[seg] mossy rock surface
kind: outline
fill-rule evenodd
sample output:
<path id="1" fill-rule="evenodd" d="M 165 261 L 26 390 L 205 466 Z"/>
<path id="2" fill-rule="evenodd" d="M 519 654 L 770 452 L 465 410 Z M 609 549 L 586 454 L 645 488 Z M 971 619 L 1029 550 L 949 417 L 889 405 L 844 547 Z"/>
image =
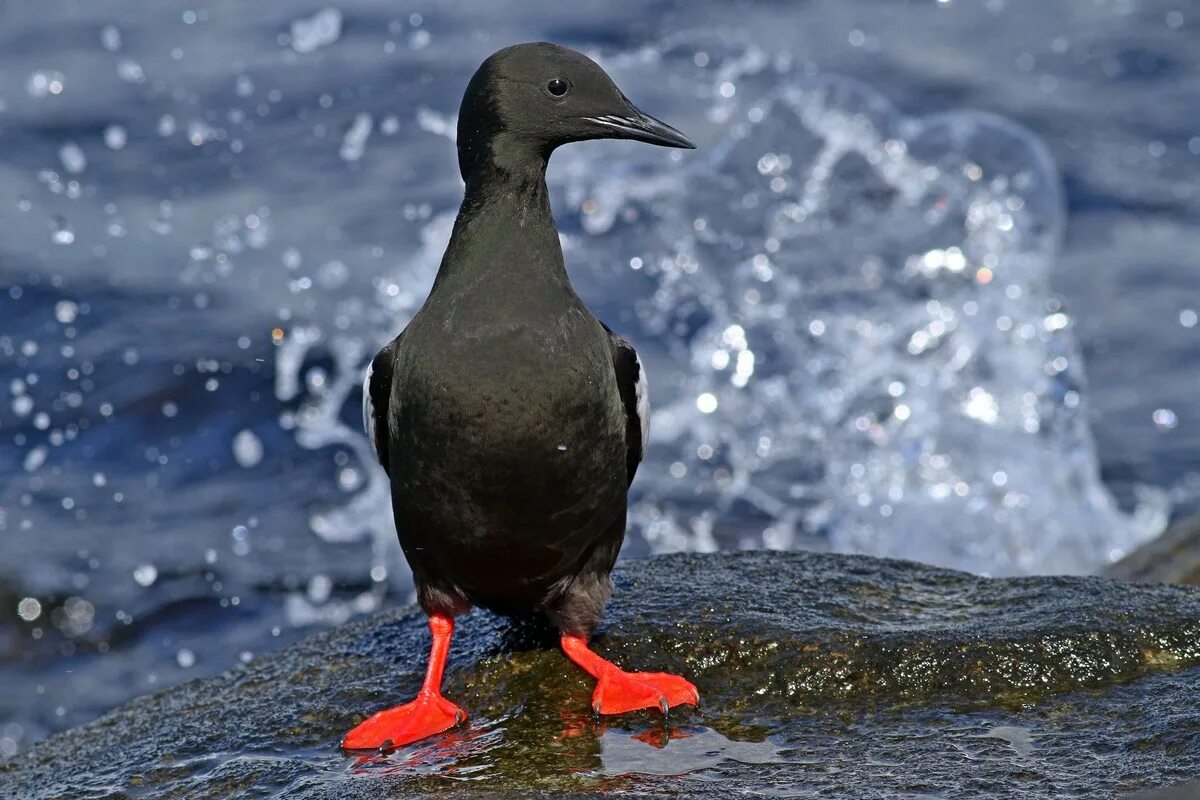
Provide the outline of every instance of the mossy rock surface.
<path id="1" fill-rule="evenodd" d="M 371 711 L 409 699 L 420 682 L 429 637 L 423 618 L 414 608 L 390 611 L 344 626 L 226 673 L 144 697 L 85 726 L 56 735 L 0 767 L 0 798 L 384 798 L 497 791 L 583 796 L 609 791 L 709 798 L 755 791 L 794 797 L 1006 797 L 1113 796 L 1200 778 L 1200 590 L 1082 578 L 987 579 L 910 563 L 828 554 L 749 552 L 667 556 L 620 565 L 616 595 L 596 644 L 604 654 L 631 669 L 676 671 L 693 679 L 702 693 L 702 708 L 676 710 L 666 723 L 648 711 L 596 723 L 588 711 L 591 684 L 553 648 L 553 638 L 542 627 L 475 612 L 459 621 L 445 692 L 472 715 L 461 730 L 361 763 L 338 752 L 339 737 Z"/>

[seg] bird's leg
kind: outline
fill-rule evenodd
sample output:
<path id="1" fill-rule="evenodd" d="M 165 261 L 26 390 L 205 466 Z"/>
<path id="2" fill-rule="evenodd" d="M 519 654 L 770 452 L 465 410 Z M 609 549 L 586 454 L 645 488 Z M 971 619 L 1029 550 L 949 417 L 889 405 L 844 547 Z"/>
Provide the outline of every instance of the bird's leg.
<path id="1" fill-rule="evenodd" d="M 592 703 L 593 711 L 598 714 L 617 714 L 642 708 L 660 708 L 665 715 L 669 708 L 677 705 L 698 703 L 698 692 L 695 686 L 681 677 L 665 673 L 626 672 L 589 649 L 585 636 L 564 633 L 561 638 L 562 649 L 570 660 L 597 680 Z"/>
<path id="2" fill-rule="evenodd" d="M 429 626 L 432 633 L 432 645 L 424 682 L 415 700 L 406 704 L 378 712 L 351 730 L 343 739 L 342 747 L 346 749 L 376 749 L 382 747 L 399 747 L 442 732 L 466 720 L 466 714 L 457 706 L 442 696 L 440 688 L 454 626 L 453 618 L 440 614 L 434 614 L 429 617 Z"/>

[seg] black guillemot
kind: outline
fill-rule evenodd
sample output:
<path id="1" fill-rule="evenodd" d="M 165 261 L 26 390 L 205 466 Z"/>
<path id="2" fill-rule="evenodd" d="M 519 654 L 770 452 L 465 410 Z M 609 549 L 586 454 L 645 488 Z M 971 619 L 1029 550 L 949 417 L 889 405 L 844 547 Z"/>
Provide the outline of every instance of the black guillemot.
<path id="1" fill-rule="evenodd" d="M 580 53 L 547 42 L 510 46 L 490 56 L 470 79 L 459 114 L 457 144 L 465 196 L 430 294 L 407 328 L 374 357 L 364 383 L 364 422 L 371 445 L 390 480 L 395 523 L 433 639 L 425 681 L 414 701 L 372 715 L 344 736 L 343 748 L 371 749 L 404 745 L 451 728 L 467 716 L 439 690 L 456 617 L 474 604 L 507 615 L 541 611 L 559 629 L 565 656 L 596 679 L 592 710 L 603 715 L 697 703 L 698 691 L 688 680 L 670 674 L 625 672 L 587 647 L 613 587 L 609 577 L 625 534 L 628 490 L 643 455 L 649 418 L 645 375 L 634 348 L 593 316 L 569 282 L 545 180 L 548 158 L 558 145 L 599 138 L 631 139 L 669 147 L 694 148 L 682 133 L 636 109 L 598 65 Z"/>

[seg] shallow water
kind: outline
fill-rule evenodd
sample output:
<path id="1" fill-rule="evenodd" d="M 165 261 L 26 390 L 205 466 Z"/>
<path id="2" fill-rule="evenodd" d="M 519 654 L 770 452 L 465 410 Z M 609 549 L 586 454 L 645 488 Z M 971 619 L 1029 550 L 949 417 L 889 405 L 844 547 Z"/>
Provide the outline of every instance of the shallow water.
<path id="1" fill-rule="evenodd" d="M 639 475 L 628 551 L 801 544 L 897 555 L 989 572 L 1090 571 L 1197 504 L 1200 274 L 1195 265 L 1200 145 L 1191 80 L 1200 60 L 1200 15 L 1169 2 L 887 4 L 840 0 L 785 9 L 773 4 L 606 4 L 602 12 L 525 4 L 518 16 L 481 4 L 376 4 L 224 6 L 57 2 L 0 10 L 0 222 L 0 673 L 0 758 L 150 689 L 222 669 L 353 614 L 410 597 L 379 482 L 358 429 L 358 368 L 422 300 L 461 191 L 449 138 L 462 85 L 480 59 L 505 43 L 547 37 L 597 56 L 636 103 L 687 131 L 702 149 L 680 154 L 620 143 L 587 143 L 556 155 L 550 178 L 570 270 L 585 300 L 638 347 L 650 371 L 656 415 L 649 456 Z"/>

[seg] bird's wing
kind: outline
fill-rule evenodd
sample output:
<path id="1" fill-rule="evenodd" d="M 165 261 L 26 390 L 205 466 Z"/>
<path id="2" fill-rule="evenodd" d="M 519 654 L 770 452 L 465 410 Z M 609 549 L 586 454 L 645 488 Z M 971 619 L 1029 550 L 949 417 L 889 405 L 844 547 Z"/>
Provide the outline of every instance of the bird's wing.
<path id="1" fill-rule="evenodd" d="M 389 472 L 388 443 L 389 439 L 388 412 L 391 396 L 394 354 L 400 337 L 397 337 L 378 352 L 367 368 L 363 383 L 363 426 L 373 453 L 386 472 Z"/>
<path id="2" fill-rule="evenodd" d="M 619 392 L 626 414 L 627 477 L 630 484 L 643 457 L 649 432 L 650 410 L 646 375 L 635 350 L 628 342 L 617 336 L 605 325 L 612 347 L 614 368 Z"/>

